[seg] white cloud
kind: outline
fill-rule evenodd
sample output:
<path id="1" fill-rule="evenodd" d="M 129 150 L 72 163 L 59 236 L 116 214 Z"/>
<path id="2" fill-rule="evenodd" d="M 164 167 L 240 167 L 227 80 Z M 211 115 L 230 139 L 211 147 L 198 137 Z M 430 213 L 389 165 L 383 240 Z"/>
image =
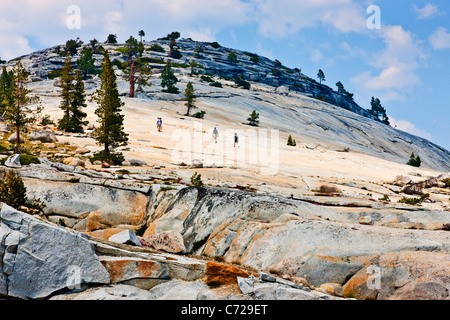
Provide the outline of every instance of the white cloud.
<path id="1" fill-rule="evenodd" d="M 439 26 L 429 38 L 429 41 L 433 49 L 437 50 L 440 49 L 449 49 L 450 47 L 450 33 L 444 28 Z"/>
<path id="2" fill-rule="evenodd" d="M 399 26 L 386 26 L 382 28 L 380 35 L 385 44 L 385 48 L 382 51 L 372 55 L 369 59 L 369 64 L 380 72 L 374 75 L 370 70 L 353 77 L 352 82 L 363 90 L 370 91 L 378 91 L 380 95 L 384 95 L 385 100 L 399 100 L 403 99 L 405 94 L 410 92 L 413 87 L 422 83 L 416 71 L 423 65 L 423 62 L 427 59 L 422 49 L 422 43 L 416 39 L 415 35 Z"/>
<path id="3" fill-rule="evenodd" d="M 433 137 L 430 133 L 425 130 L 417 128 L 414 124 L 406 120 L 397 120 L 391 117 L 389 117 L 392 128 L 393 127 L 397 129 L 426 139 L 432 141 Z"/>
<path id="4" fill-rule="evenodd" d="M 187 31 L 187 38 L 191 38 L 197 41 L 206 42 L 212 42 L 216 41 L 215 34 L 215 32 L 210 28 L 203 28 L 199 30 L 191 30 Z"/>
<path id="5" fill-rule="evenodd" d="M 436 5 L 429 3 L 427 3 L 423 8 L 419 8 L 415 5 L 413 5 L 414 11 L 415 11 L 417 15 L 417 19 L 420 20 L 430 19 L 438 15 L 439 15 L 443 14 L 441 13 Z"/>
<path id="6" fill-rule="evenodd" d="M 365 10 L 352 0 L 252 0 L 253 7 L 252 18 L 258 23 L 260 32 L 265 36 L 273 38 L 285 38 L 294 34 L 305 28 L 321 26 L 330 26 L 336 31 L 345 33 L 352 32 L 362 33 L 367 31 Z"/>
<path id="7" fill-rule="evenodd" d="M 238 26 L 248 21 L 251 4 L 238 0 L 223 0 L 219 1 L 199 0 L 148 0 L 144 1 L 126 0 L 79 0 L 75 1 L 65 0 L 0 0 L 0 39 L 2 40 L 0 48 L 0 57 L 9 59 L 32 52 L 32 48 L 23 42 L 27 39 L 34 39 L 34 46 L 46 47 L 65 43 L 65 41 L 79 37 L 86 42 L 94 38 L 104 42 L 108 34 L 112 33 L 117 34 L 119 41 L 124 42 L 131 35 L 137 36 L 138 30 L 145 30 L 148 39 L 153 39 L 161 37 L 173 31 L 179 31 L 183 37 L 200 37 L 199 41 L 214 39 L 216 33 L 230 26 Z M 78 5 L 81 11 L 81 29 L 71 30 L 67 27 L 68 14 L 66 9 L 72 5 Z"/>

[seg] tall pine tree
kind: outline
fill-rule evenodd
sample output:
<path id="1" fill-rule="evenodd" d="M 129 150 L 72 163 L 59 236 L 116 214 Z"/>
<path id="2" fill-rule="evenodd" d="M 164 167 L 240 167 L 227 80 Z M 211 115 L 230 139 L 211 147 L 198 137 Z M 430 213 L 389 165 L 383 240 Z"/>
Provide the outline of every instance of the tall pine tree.
<path id="1" fill-rule="evenodd" d="M 61 89 L 62 89 L 60 97 L 61 97 L 60 109 L 64 112 L 64 116 L 58 123 L 58 129 L 60 130 L 70 132 L 70 113 L 73 88 L 74 74 L 70 55 L 67 52 L 65 63 L 63 67 L 60 82 L 61 80 Z"/>
<path id="2" fill-rule="evenodd" d="M 161 74 L 161 87 L 166 88 L 161 91 L 174 94 L 179 94 L 179 89 L 174 85 L 179 81 L 175 75 L 172 70 L 171 64 L 169 61 L 164 68 Z"/>
<path id="3" fill-rule="evenodd" d="M 83 119 L 88 115 L 80 109 L 86 107 L 85 99 L 84 84 L 81 71 L 77 70 L 75 77 L 70 56 L 67 55 L 64 67 L 63 67 L 61 79 L 61 86 L 62 90 L 61 95 L 61 102 L 60 107 L 64 114 L 63 118 L 59 121 L 58 126 L 59 130 L 62 130 L 66 132 L 76 133 L 80 133 L 84 132 L 82 125 L 84 124 Z"/>
<path id="4" fill-rule="evenodd" d="M 195 101 L 196 97 L 194 93 L 194 88 L 192 82 L 188 82 L 185 92 L 185 96 L 187 111 L 186 116 L 189 116 L 191 110 L 197 108 L 195 105 Z"/>
<path id="5" fill-rule="evenodd" d="M 114 153 L 114 149 L 122 146 L 126 146 L 128 141 L 128 135 L 124 130 L 123 124 L 124 120 L 124 116 L 120 113 L 124 103 L 120 100 L 117 85 L 116 78 L 108 52 L 105 49 L 101 77 L 101 83 L 100 88 L 94 93 L 94 98 L 98 106 L 95 113 L 98 117 L 97 122 L 101 125 L 94 131 L 93 136 L 98 144 L 103 146 L 104 150 L 95 155 L 94 159 L 110 162 L 117 164 L 124 161 L 123 155 L 119 153 Z"/>
<path id="6" fill-rule="evenodd" d="M 2 116 L 3 116 L 5 109 L 5 107 L 11 104 L 13 100 L 12 95 L 12 85 L 14 76 L 14 72 L 11 70 L 12 71 L 7 71 L 6 67 L 3 67 L 2 73 L 0 77 L 0 112 Z"/>
<path id="7" fill-rule="evenodd" d="M 86 107 L 86 99 L 85 88 L 83 80 L 81 71 L 77 69 L 75 79 L 75 83 L 73 89 L 71 103 L 70 107 L 71 117 L 70 122 L 71 128 L 71 132 L 78 133 L 83 133 L 84 131 L 82 126 L 87 123 L 83 119 L 87 118 L 87 114 L 81 109 Z"/>
<path id="8" fill-rule="evenodd" d="M 11 94 L 12 100 L 9 104 L 5 106 L 5 114 L 4 119 L 9 125 L 15 129 L 16 137 L 15 152 L 19 154 L 21 144 L 20 131 L 24 129 L 26 125 L 36 122 L 38 115 L 42 110 L 40 103 L 40 99 L 36 96 L 30 96 L 31 92 L 26 86 L 29 80 L 29 74 L 19 61 L 13 71 L 13 76 L 11 86 Z M 35 104 L 35 108 L 31 106 Z"/>

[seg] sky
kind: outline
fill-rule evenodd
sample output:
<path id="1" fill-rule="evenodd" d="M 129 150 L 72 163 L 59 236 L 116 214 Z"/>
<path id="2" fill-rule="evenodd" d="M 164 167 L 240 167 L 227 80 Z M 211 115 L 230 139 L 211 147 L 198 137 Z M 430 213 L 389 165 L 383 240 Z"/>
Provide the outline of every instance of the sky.
<path id="1" fill-rule="evenodd" d="M 305 75 L 315 78 L 319 69 L 324 71 L 326 78 L 325 84 L 335 89 L 338 81 L 343 83 L 347 91 L 354 93 L 355 100 L 362 108 L 370 108 L 370 101 L 373 96 L 380 99 L 394 127 L 427 139 L 450 150 L 450 4 L 447 0 L 282 0 L 52 0 L 0 0 L 0 59 L 7 60 L 52 46 L 64 44 L 67 40 L 79 38 L 86 43 L 95 38 L 101 42 L 105 41 L 108 34 L 117 34 L 119 42 L 125 42 L 131 35 L 138 38 L 139 29 L 146 32 L 145 40 L 154 40 L 173 31 L 179 31 L 182 37 L 200 41 L 216 41 L 226 47 L 254 52 L 272 59 L 276 59 L 289 68 L 300 68 Z"/>

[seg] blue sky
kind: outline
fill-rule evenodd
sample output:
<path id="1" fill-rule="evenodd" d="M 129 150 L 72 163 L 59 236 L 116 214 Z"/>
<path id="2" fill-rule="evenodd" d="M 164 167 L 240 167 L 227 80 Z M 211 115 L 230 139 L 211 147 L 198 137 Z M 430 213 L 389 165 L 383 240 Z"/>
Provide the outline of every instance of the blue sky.
<path id="1" fill-rule="evenodd" d="M 378 97 L 387 111 L 393 126 L 428 139 L 450 150 L 450 14 L 450 0 L 389 1 L 385 0 L 206 0 L 95 0 L 2 0 L 0 4 L 0 58 L 9 59 L 80 37 L 85 43 L 94 38 L 104 41 L 109 33 L 116 33 L 120 41 L 124 41 L 131 35 L 137 37 L 137 32 L 142 29 L 146 32 L 146 40 L 153 40 L 175 30 L 181 32 L 182 36 L 201 41 L 217 41 L 224 46 L 254 52 L 280 61 L 291 69 L 297 67 L 310 77 L 315 77 L 319 68 L 325 72 L 326 84 L 334 88 L 337 81 L 341 81 L 349 92 L 354 92 L 356 103 L 368 109 L 371 96 Z M 380 10 L 380 29 L 369 29 L 366 22 L 374 13 L 366 9 L 375 4 Z"/>

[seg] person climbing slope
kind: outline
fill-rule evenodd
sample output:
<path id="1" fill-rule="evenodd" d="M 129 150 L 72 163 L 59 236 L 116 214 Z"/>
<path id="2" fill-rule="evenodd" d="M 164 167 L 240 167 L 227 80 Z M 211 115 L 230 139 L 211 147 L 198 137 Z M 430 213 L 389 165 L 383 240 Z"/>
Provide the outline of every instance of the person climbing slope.
<path id="1" fill-rule="evenodd" d="M 215 127 L 213 131 L 213 139 L 214 139 L 216 144 L 217 144 L 217 140 L 219 136 L 219 133 L 216 127 Z"/>
<path id="2" fill-rule="evenodd" d="M 235 133 L 234 136 L 234 147 L 238 146 L 239 148 L 238 143 L 239 145 L 239 137 L 237 133 Z"/>
<path id="3" fill-rule="evenodd" d="M 162 132 L 162 118 L 158 118 L 157 123 L 157 128 L 158 132 Z"/>

